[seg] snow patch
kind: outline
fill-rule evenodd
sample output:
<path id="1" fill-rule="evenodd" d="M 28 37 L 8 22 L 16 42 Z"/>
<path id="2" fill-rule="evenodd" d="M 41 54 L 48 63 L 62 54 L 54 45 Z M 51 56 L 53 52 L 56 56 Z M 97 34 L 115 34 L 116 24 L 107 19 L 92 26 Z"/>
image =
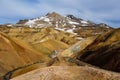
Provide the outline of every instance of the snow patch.
<path id="1" fill-rule="evenodd" d="M 74 29 L 68 29 L 67 32 L 74 33 L 73 30 Z"/>
<path id="2" fill-rule="evenodd" d="M 10 24 L 6 26 L 12 27 L 12 25 Z"/>
<path id="3" fill-rule="evenodd" d="M 81 23 L 85 24 L 89 24 L 88 23 L 87 21 L 81 21 Z"/>
<path id="4" fill-rule="evenodd" d="M 74 28 L 76 28 L 76 26 L 74 25 L 71 26 Z"/>
<path id="5" fill-rule="evenodd" d="M 56 27 L 55 29 L 63 31 L 65 31 L 65 29 L 64 28 L 60 28 Z"/>
<path id="6" fill-rule="evenodd" d="M 74 29 L 69 29 L 65 31 L 71 33 L 73 33 L 71 34 L 77 35 L 77 33 L 74 33 Z"/>
<path id="7" fill-rule="evenodd" d="M 74 33 L 74 29 L 76 28 L 70 29 L 65 30 L 67 29 L 65 28 L 60 28 L 56 27 L 55 29 L 66 32 L 71 33 L 75 35 L 77 35 L 77 33 Z"/>
<path id="8" fill-rule="evenodd" d="M 49 18 L 46 17 L 48 16 L 44 16 L 42 17 L 30 20 L 29 21 L 25 23 L 25 25 L 29 25 L 29 27 L 33 27 L 36 23 L 35 22 L 39 20 L 42 20 L 49 23 L 50 25 L 51 23 Z M 41 24 L 37 26 L 43 25 Z"/>
<path id="9" fill-rule="evenodd" d="M 41 28 L 45 26 L 45 24 L 39 24 L 35 27 L 38 28 L 38 27 Z"/>
<path id="10" fill-rule="evenodd" d="M 82 26 L 87 26 L 88 24 L 88 22 L 83 20 L 84 21 L 81 21 Z"/>
<path id="11" fill-rule="evenodd" d="M 25 25 L 29 25 L 29 27 L 33 27 L 33 26 L 35 23 L 36 19 L 32 20 L 29 20 L 29 21 L 25 23 Z"/>
<path id="12" fill-rule="evenodd" d="M 43 16 L 45 17 L 41 17 L 40 20 L 42 20 L 46 22 L 50 22 L 50 20 L 51 19 L 47 18 L 47 16 Z"/>
<path id="13" fill-rule="evenodd" d="M 79 40 L 81 40 L 85 38 L 79 37 L 76 38 Z"/>
<path id="14" fill-rule="evenodd" d="M 74 24 L 79 25 L 79 23 L 75 22 L 69 20 L 68 23 L 70 24 Z"/>
<path id="15" fill-rule="evenodd" d="M 58 28 L 58 22 L 56 22 L 55 26 Z"/>
<path id="16" fill-rule="evenodd" d="M 106 28 L 111 28 L 107 26 L 106 26 Z"/>

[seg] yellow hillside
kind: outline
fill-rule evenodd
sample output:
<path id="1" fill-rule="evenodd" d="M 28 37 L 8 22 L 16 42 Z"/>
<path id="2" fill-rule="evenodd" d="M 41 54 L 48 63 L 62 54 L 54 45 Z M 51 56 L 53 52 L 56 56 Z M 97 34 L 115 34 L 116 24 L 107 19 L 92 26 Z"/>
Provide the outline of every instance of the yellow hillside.
<path id="1" fill-rule="evenodd" d="M 6 72 L 18 67 L 32 63 L 37 61 L 44 60 L 44 56 L 43 58 L 42 53 L 39 53 L 35 51 L 30 47 L 26 44 L 20 40 L 12 39 L 6 36 L 5 34 L 1 33 L 0 34 L 0 76 L 1 76 L 6 73 Z"/>
<path id="2" fill-rule="evenodd" d="M 49 39 L 51 40 L 48 40 L 44 42 L 33 44 L 32 43 L 33 48 L 37 49 L 36 50 L 48 55 L 49 54 L 53 51 L 56 50 L 63 50 L 68 48 L 70 46 L 60 41 Z"/>

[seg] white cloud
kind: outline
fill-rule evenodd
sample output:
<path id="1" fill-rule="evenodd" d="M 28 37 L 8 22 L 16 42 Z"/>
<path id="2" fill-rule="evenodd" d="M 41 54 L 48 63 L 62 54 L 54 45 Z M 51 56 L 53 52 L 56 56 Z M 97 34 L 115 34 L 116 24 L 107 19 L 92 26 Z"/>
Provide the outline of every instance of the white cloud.
<path id="1" fill-rule="evenodd" d="M 59 13 L 64 15 L 67 14 L 73 14 L 82 18 L 88 19 L 97 22 L 105 22 L 112 25 L 112 26 L 117 25 L 117 26 L 120 24 L 114 23 L 114 19 L 115 21 L 119 21 L 120 13 L 120 4 L 119 6 L 120 0 L 103 0 L 105 1 L 97 0 L 36 0 L 27 0 L 29 1 L 21 0 L 0 0 L 0 21 L 3 20 L 3 18 L 11 18 L 13 19 L 8 19 L 6 20 L 13 20 L 17 18 L 19 20 L 21 18 L 27 18 L 36 17 L 44 14 L 44 16 L 47 12 L 51 12 L 54 11 L 59 12 Z M 110 20 L 113 20 L 113 22 L 108 21 Z M 36 1 L 34 4 L 33 1 Z M 33 2 L 28 2 L 31 1 Z M 4 19 L 5 21 L 6 19 Z M 9 21 L 11 22 L 13 21 Z"/>
<path id="2" fill-rule="evenodd" d="M 0 3 L 0 9 L 1 11 L 0 16 L 8 16 L 6 15 L 11 16 L 13 16 L 22 15 L 20 16 L 29 15 L 27 16 L 32 15 L 32 13 L 34 13 L 37 11 L 33 8 L 32 7 L 32 6 L 25 4 L 17 0 L 1 0 Z"/>

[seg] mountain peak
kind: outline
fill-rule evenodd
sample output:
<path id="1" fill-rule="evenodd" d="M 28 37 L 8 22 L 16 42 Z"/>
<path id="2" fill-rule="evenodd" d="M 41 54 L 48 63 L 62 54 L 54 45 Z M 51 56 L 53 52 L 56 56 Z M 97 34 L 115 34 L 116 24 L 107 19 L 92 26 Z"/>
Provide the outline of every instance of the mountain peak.
<path id="1" fill-rule="evenodd" d="M 61 16 L 61 15 L 55 12 L 51 12 L 53 13 L 47 13 L 46 16 L 53 17 L 57 16 Z"/>
<path id="2" fill-rule="evenodd" d="M 76 16 L 70 14 L 66 16 L 63 16 L 58 13 L 54 12 L 50 12 L 52 13 L 48 13 L 44 16 L 39 17 L 41 18 L 36 18 L 28 20 L 29 21 L 25 20 L 24 20 L 18 23 L 23 23 L 23 26 L 25 23 L 25 25 L 30 27 L 33 28 L 33 27 L 36 28 L 51 27 L 56 28 L 54 29 L 61 30 L 67 32 L 73 33 L 77 34 L 75 33 L 79 34 L 79 33 L 82 29 L 86 29 L 86 30 L 95 28 L 93 29 L 95 29 L 99 28 L 97 29 L 101 28 L 107 30 L 105 29 L 109 29 L 109 27 L 104 24 L 103 23 L 98 25 L 93 22 L 89 20 L 79 19 L 81 18 L 75 17 Z M 97 34 L 99 33 L 97 30 Z"/>

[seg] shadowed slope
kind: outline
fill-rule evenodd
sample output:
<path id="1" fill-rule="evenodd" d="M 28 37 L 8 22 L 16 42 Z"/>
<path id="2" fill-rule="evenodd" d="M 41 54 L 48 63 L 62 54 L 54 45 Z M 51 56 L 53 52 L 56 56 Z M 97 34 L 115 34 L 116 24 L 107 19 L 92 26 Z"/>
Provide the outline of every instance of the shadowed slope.
<path id="1" fill-rule="evenodd" d="M 77 58 L 81 60 L 89 63 L 100 67 L 106 69 L 114 71 L 120 72 L 120 34 L 119 36 L 120 32 L 120 29 L 116 29 L 118 30 L 115 30 L 109 33 L 102 35 L 97 38 L 96 39 L 94 42 L 81 52 L 80 51 L 79 58 Z M 81 54 L 83 55 L 80 55 Z"/>

